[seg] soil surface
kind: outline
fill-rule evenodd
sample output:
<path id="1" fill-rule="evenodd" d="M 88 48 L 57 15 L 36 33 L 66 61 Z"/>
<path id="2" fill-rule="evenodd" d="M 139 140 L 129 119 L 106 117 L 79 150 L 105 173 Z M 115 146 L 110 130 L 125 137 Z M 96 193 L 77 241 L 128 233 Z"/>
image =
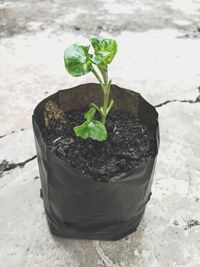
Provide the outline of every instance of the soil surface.
<path id="1" fill-rule="evenodd" d="M 106 141 L 102 142 L 95 141 L 91 139 L 84 140 L 75 136 L 73 129 L 73 127 L 82 124 L 84 121 L 84 114 L 87 110 L 78 110 L 65 114 L 70 123 L 66 124 L 54 121 L 51 121 L 48 126 L 43 132 L 44 139 L 48 147 L 60 158 L 68 163 L 84 175 L 89 175 L 94 181 L 103 182 L 115 181 L 125 174 L 135 169 L 149 159 L 155 156 L 156 152 L 156 143 L 154 131 L 146 126 L 142 124 L 140 120 L 127 113 L 117 110 L 113 110 L 108 114 L 106 127 L 108 131 L 108 137 Z"/>

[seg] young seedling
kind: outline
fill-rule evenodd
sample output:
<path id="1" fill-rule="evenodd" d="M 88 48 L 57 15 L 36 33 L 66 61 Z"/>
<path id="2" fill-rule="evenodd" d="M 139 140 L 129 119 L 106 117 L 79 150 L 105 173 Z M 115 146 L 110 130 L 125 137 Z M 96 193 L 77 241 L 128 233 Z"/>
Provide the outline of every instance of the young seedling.
<path id="1" fill-rule="evenodd" d="M 112 61 L 117 51 L 117 44 L 115 40 L 111 39 L 103 39 L 91 38 L 90 42 L 93 48 L 93 54 L 89 53 L 90 45 L 86 46 L 75 44 L 65 49 L 64 56 L 64 60 L 66 69 L 72 76 L 76 77 L 84 75 L 90 72 L 92 72 L 100 83 L 100 87 L 102 91 L 104 97 L 102 106 L 98 107 L 95 103 L 91 103 L 91 107 L 89 111 L 85 113 L 84 117 L 86 121 L 82 125 L 74 127 L 75 134 L 79 137 L 84 139 L 91 138 L 95 140 L 102 141 L 107 140 L 107 131 L 105 126 L 106 122 L 106 118 L 113 105 L 113 100 L 109 98 L 110 96 L 110 89 L 112 81 L 108 77 L 108 66 Z M 97 109 L 101 116 L 101 121 L 95 120 L 94 117 Z"/>

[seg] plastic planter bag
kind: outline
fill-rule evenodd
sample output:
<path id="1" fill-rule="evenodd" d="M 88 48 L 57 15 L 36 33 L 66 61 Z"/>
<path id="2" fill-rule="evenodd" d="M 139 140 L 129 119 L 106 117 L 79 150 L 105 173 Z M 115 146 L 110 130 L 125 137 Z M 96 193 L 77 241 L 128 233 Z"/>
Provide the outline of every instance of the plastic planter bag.
<path id="1" fill-rule="evenodd" d="M 41 183 L 41 191 L 49 227 L 52 234 L 63 237 L 83 239 L 114 240 L 120 239 L 136 230 L 143 216 L 146 204 L 150 198 L 154 170 L 156 158 L 153 158 L 115 182 L 103 183 L 94 182 L 91 177 L 80 174 L 80 173 L 59 158 L 49 150 L 43 140 L 41 133 L 45 126 L 44 115 L 44 106 L 47 101 L 52 100 L 65 112 L 90 106 L 91 101 L 99 105 L 102 101 L 101 91 L 98 84 L 90 84 L 80 85 L 70 89 L 62 90 L 48 97 L 38 104 L 34 111 L 33 118 L 33 125 L 38 161 Z M 138 93 L 112 85 L 111 92 L 111 97 L 114 101 L 116 107 L 121 110 L 131 113 L 145 124 L 154 129 L 157 142 L 157 150 L 159 145 L 159 137 L 158 114 L 154 107 L 142 98 Z"/>

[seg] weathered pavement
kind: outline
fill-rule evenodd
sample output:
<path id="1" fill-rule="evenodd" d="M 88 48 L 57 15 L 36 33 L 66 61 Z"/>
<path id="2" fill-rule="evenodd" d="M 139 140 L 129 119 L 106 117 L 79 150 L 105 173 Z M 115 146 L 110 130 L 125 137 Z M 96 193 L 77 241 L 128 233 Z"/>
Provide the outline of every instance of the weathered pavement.
<path id="1" fill-rule="evenodd" d="M 200 267 L 200 153 L 200 101 L 200 3 L 194 0 L 150 1 L 115 1 L 69 1 L 64 0 L 48 1 L 0 1 L 0 144 L 0 267 L 42 266 L 93 267 L 99 266 L 114 267 Z M 77 79 L 67 76 L 63 66 L 63 49 L 74 42 L 87 40 L 88 35 L 114 36 L 119 44 L 119 52 L 111 67 L 111 76 L 115 84 L 140 92 L 148 101 L 157 106 L 160 118 L 161 142 L 151 200 L 148 204 L 144 218 L 137 232 L 120 241 L 112 242 L 84 241 L 56 238 L 51 236 L 48 230 L 42 203 L 39 197 L 40 184 L 31 124 L 31 115 L 36 104 L 46 96 L 60 89 L 95 80 L 91 74 Z"/>

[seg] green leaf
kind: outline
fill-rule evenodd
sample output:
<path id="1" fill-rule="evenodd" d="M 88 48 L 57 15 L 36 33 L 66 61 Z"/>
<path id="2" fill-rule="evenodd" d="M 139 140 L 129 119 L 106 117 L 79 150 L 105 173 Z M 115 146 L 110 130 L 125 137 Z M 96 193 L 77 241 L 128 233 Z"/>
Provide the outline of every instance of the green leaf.
<path id="1" fill-rule="evenodd" d="M 106 140 L 107 136 L 107 131 L 105 127 L 101 122 L 97 120 L 93 120 L 96 110 L 93 106 L 89 111 L 85 113 L 84 117 L 86 120 L 82 125 L 74 127 L 75 135 L 84 139 L 92 138 L 94 140 L 102 141 Z"/>
<path id="2" fill-rule="evenodd" d="M 82 125 L 74 127 L 74 130 L 76 134 L 76 136 L 80 137 L 84 139 L 92 138 L 94 140 L 102 141 L 106 140 L 107 136 L 107 131 L 105 127 L 100 121 L 94 120 L 89 122 L 87 121 L 82 124 Z"/>
<path id="3" fill-rule="evenodd" d="M 88 128 L 88 123 L 87 121 L 82 124 L 82 125 L 74 127 L 74 129 L 76 136 L 80 137 L 84 139 L 85 139 L 89 138 L 90 134 Z"/>
<path id="4" fill-rule="evenodd" d="M 73 45 L 65 49 L 64 56 L 64 60 L 66 69 L 72 76 L 76 77 L 84 75 L 91 71 L 91 67 L 92 63 L 90 61 L 90 56 L 88 51 L 89 49 L 89 47 L 76 44 Z"/>
<path id="5" fill-rule="evenodd" d="M 97 65 L 99 65 L 102 61 L 102 56 L 100 55 L 96 55 L 98 56 L 92 57 L 90 58 L 91 62 Z"/>
<path id="6" fill-rule="evenodd" d="M 102 141 L 103 141 L 107 139 L 107 131 L 105 127 L 101 122 L 97 120 L 94 120 L 88 124 L 88 126 L 90 130 L 90 137 L 95 140 Z"/>
<path id="7" fill-rule="evenodd" d="M 117 43 L 115 40 L 111 39 L 103 39 L 91 38 L 90 41 L 94 49 L 95 55 L 95 57 L 90 60 L 95 64 L 99 65 L 106 65 L 111 63 L 117 51 Z"/>
<path id="8" fill-rule="evenodd" d="M 93 107 L 88 110 L 90 111 L 88 111 L 84 114 L 84 118 L 88 121 L 94 120 L 93 119 L 96 112 L 96 109 Z"/>

